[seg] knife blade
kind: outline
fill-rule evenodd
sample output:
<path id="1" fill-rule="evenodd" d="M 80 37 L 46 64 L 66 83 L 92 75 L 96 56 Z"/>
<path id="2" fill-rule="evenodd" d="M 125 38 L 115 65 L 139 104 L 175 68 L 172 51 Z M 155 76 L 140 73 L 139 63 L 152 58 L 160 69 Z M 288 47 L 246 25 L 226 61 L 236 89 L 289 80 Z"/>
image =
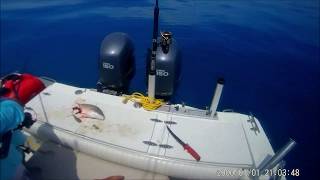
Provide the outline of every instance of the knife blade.
<path id="1" fill-rule="evenodd" d="M 183 146 L 184 150 L 186 150 L 192 157 L 198 161 L 200 161 L 201 157 L 200 156 L 191 146 L 184 142 L 178 137 L 177 136 L 177 135 L 172 132 L 172 131 L 168 126 L 167 124 L 166 126 L 169 132 L 179 144 Z"/>

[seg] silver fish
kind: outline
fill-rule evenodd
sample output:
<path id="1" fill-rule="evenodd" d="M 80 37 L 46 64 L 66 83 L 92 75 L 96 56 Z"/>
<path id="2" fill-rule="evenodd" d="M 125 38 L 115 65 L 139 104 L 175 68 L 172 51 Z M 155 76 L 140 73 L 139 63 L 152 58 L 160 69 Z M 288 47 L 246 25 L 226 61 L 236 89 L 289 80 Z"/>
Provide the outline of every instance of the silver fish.
<path id="1" fill-rule="evenodd" d="M 76 104 L 72 109 L 73 115 L 78 122 L 80 122 L 84 121 L 84 118 L 89 118 L 93 119 L 104 120 L 105 118 L 105 116 L 102 110 L 98 107 L 94 105 L 88 104 Z"/>

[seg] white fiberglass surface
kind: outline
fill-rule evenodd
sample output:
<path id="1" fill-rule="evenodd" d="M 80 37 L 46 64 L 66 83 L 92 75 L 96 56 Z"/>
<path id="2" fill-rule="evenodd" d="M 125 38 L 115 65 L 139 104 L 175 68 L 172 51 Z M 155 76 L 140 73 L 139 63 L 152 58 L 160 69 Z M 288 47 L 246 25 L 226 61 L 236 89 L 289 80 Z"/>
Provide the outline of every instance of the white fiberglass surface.
<path id="1" fill-rule="evenodd" d="M 109 103 L 101 104 L 101 97 L 103 99 L 103 94 L 100 94 L 100 101 L 97 101 L 86 97 L 85 93 L 81 95 L 76 95 L 75 93 L 76 88 L 55 83 L 55 84 L 49 87 L 27 104 L 27 107 L 31 107 L 36 112 L 38 120 L 59 128 L 90 137 L 91 138 L 105 142 L 141 151 L 146 151 L 148 146 L 143 143 L 143 141 L 148 140 L 153 129 L 153 122 L 149 120 L 153 117 L 151 113 L 141 113 L 134 111 L 127 111 L 126 109 L 109 106 Z M 76 121 L 72 114 L 72 106 L 74 106 L 75 102 L 79 102 L 94 105 L 100 108 L 103 112 L 105 116 L 105 120 L 85 119 L 85 121 L 81 122 Z"/>
<path id="2" fill-rule="evenodd" d="M 130 105 L 123 105 L 121 102 L 122 98 L 112 96 L 86 90 L 81 94 L 75 94 L 77 88 L 56 83 L 49 87 L 27 104 L 27 106 L 32 108 L 37 114 L 38 120 L 48 123 L 53 126 L 79 134 L 104 142 L 155 155 L 165 156 L 171 158 L 194 161 L 191 155 L 184 151 L 182 146 L 170 135 L 163 122 L 168 121 L 173 121 L 177 124 L 169 124 L 173 132 L 184 141 L 194 148 L 199 153 L 202 162 L 244 165 L 251 165 L 252 163 L 246 139 L 240 121 L 222 121 L 212 120 L 190 117 L 185 117 L 157 112 L 152 112 L 134 108 Z M 73 116 L 71 110 L 76 101 L 97 106 L 102 110 L 105 116 L 105 120 L 86 119 L 84 122 L 77 122 Z M 153 143 L 153 145 L 148 145 L 143 141 L 148 141 Z M 150 119 L 158 119 L 160 122 L 151 121 Z"/>
<path id="3" fill-rule="evenodd" d="M 240 122 L 236 120 L 232 122 L 219 121 L 215 120 L 204 120 L 192 118 L 175 116 L 171 119 L 178 123 L 175 125 L 171 125 L 171 130 L 182 140 L 189 145 L 201 156 L 201 160 L 207 162 L 250 165 L 252 164 L 252 162 L 246 139 Z M 168 144 L 171 144 L 174 148 L 166 150 L 166 156 L 184 159 L 188 159 L 193 160 L 192 156 L 185 151 L 184 151 L 182 146 L 173 138 L 173 136 L 169 135 Z"/>

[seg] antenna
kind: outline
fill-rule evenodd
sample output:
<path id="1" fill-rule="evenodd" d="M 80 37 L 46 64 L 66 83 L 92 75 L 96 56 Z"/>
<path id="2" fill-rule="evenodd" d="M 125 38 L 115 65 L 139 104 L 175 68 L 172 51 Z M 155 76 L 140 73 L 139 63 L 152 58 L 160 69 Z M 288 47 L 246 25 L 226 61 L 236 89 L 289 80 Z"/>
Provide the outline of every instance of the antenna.
<path id="1" fill-rule="evenodd" d="M 153 31 L 152 48 L 150 64 L 149 68 L 148 85 L 148 96 L 150 101 L 153 102 L 155 97 L 155 89 L 156 63 L 156 56 L 157 48 L 158 26 L 159 13 L 158 0 L 156 0 L 156 3 L 154 8 L 154 12 Z"/>

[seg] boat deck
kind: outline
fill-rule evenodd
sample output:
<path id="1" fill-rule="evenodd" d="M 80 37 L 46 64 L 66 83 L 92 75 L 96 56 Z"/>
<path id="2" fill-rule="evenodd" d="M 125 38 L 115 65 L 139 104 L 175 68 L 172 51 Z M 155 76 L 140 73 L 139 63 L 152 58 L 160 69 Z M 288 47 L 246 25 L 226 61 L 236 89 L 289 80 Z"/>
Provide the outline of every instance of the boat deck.
<path id="1" fill-rule="evenodd" d="M 156 111 L 147 111 L 142 108 L 135 108 L 131 102 L 123 104 L 123 97 L 115 96 L 96 92 L 92 90 L 79 88 L 58 83 L 53 83 L 37 96 L 28 103 L 27 107 L 36 113 L 38 121 L 32 127 L 30 132 L 39 136 L 50 136 L 53 141 L 57 142 L 76 149 L 87 149 L 90 147 L 82 147 L 77 140 L 71 141 L 65 140 L 59 134 L 61 132 L 75 136 L 100 145 L 108 146 L 120 151 L 125 152 L 134 153 L 140 156 L 167 160 L 173 163 L 187 163 L 193 166 L 214 167 L 231 167 L 245 169 L 255 168 L 275 154 L 258 120 L 254 117 L 232 112 L 218 112 L 217 117 L 211 118 L 210 116 L 202 115 L 204 111 L 189 107 L 185 107 L 177 109 L 175 105 L 167 105 Z M 72 115 L 72 107 L 76 102 L 95 105 L 101 109 L 104 113 L 106 118 L 105 121 L 89 119 L 81 123 L 77 122 Z M 201 162 L 196 162 L 169 133 L 164 122 L 168 124 L 174 133 L 191 146 L 198 152 L 201 157 Z M 141 168 L 141 165 L 136 165 L 128 160 L 122 159 L 114 159 L 100 154 L 106 154 L 97 148 L 97 151 L 93 155 L 123 164 Z M 157 168 L 155 164 L 151 163 L 145 170 L 153 171 Z M 167 169 L 163 172 L 171 171 Z"/>

